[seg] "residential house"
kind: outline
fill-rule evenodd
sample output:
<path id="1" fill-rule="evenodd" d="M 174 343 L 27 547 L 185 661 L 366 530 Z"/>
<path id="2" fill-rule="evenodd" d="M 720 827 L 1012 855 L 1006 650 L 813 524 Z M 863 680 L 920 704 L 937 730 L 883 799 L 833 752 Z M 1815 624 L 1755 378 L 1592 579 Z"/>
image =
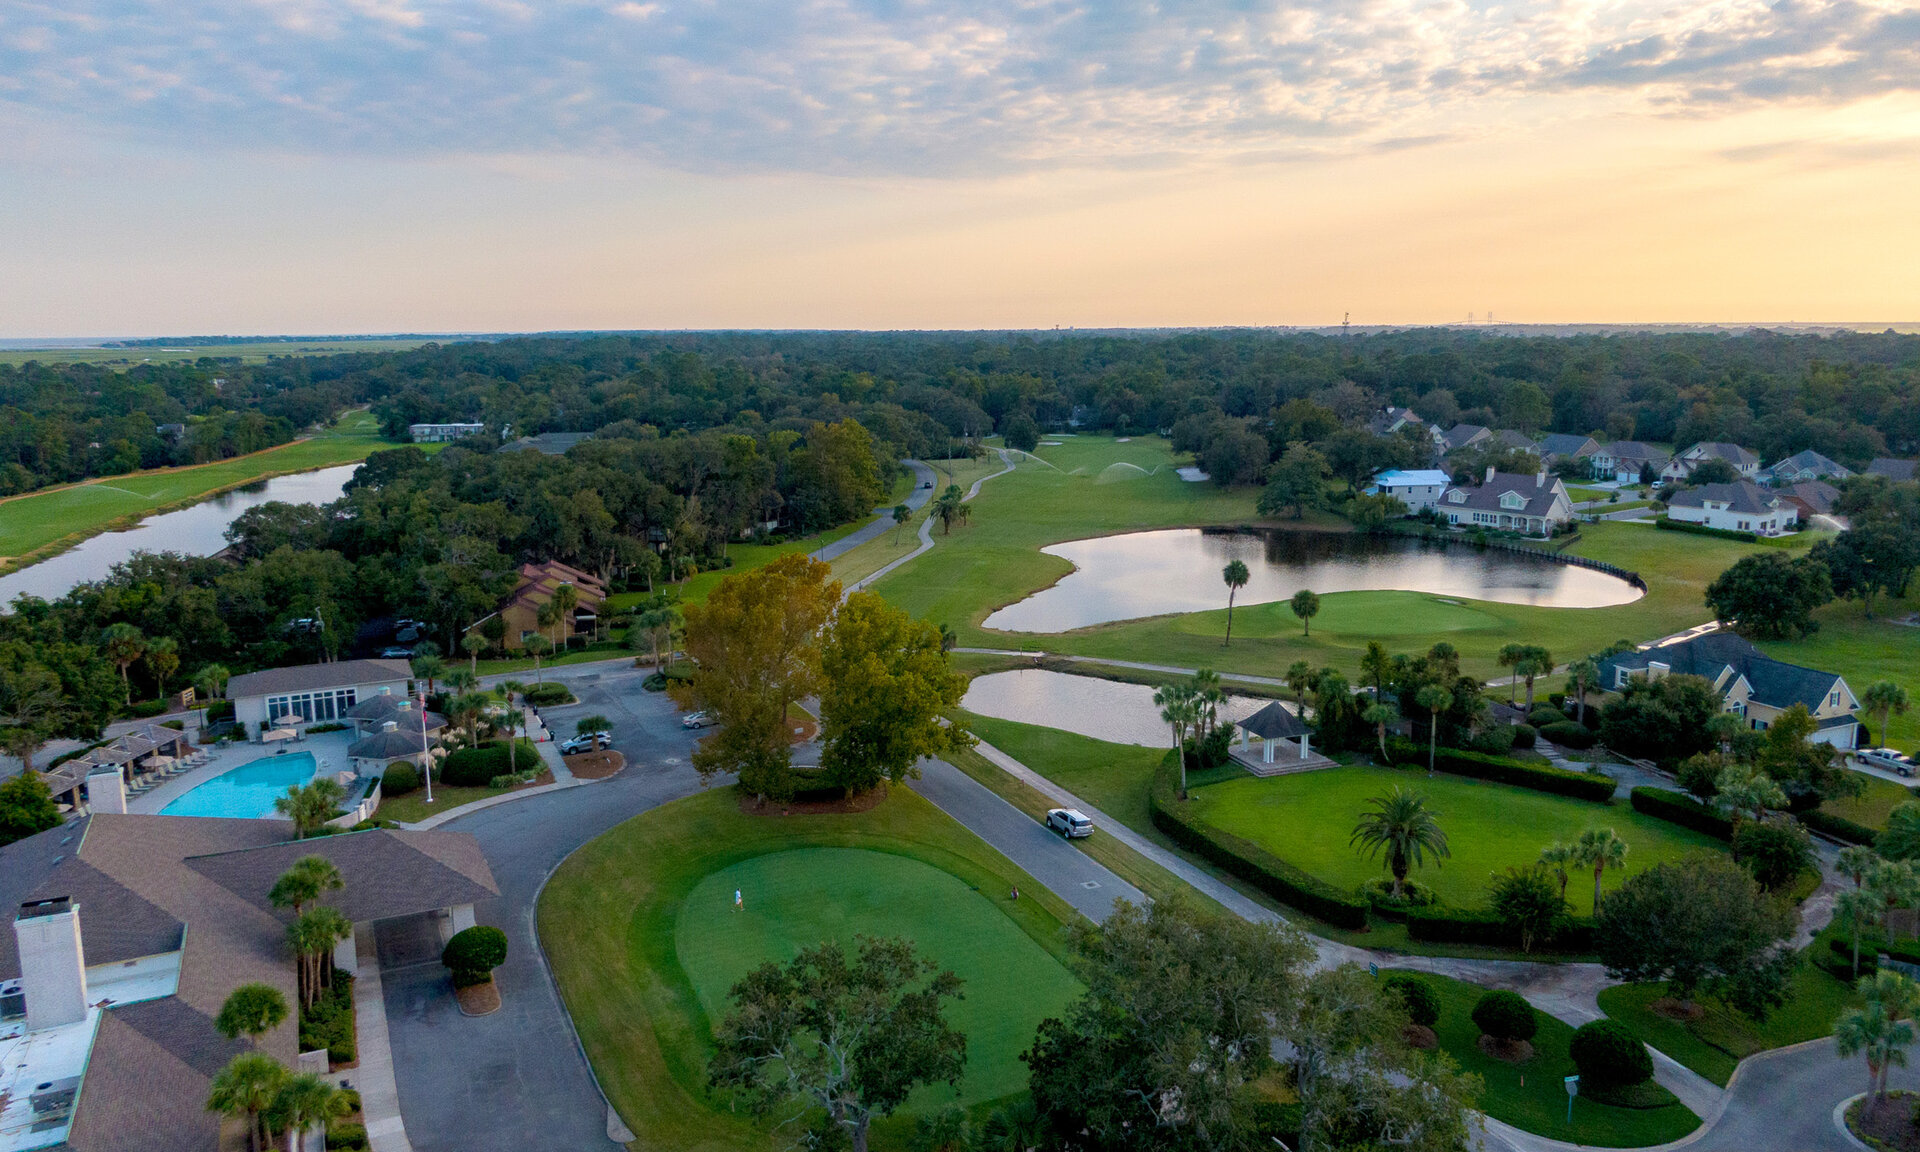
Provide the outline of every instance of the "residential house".
<path id="1" fill-rule="evenodd" d="M 1447 472 L 1439 470 L 1388 470 L 1376 475 L 1372 484 L 1365 490 L 1368 494 L 1387 495 L 1401 500 L 1411 513 L 1418 513 L 1436 505 L 1452 481 Z"/>
<path id="2" fill-rule="evenodd" d="M 1668 514 L 1672 519 L 1724 530 L 1750 532 L 1772 537 L 1786 531 L 1798 524 L 1798 507 L 1782 495 L 1744 479 L 1740 482 L 1707 484 L 1674 493 L 1668 507 Z"/>
<path id="3" fill-rule="evenodd" d="M 1430 426 L 1409 408 L 1388 405 L 1368 422 L 1369 429 L 1375 436 L 1388 436 L 1396 433 L 1409 424 L 1425 429 Z"/>
<path id="4" fill-rule="evenodd" d="M 258 735 L 263 729 L 341 720 L 359 702 L 382 691 L 404 697 L 411 675 L 410 664 L 404 660 L 367 658 L 272 669 L 233 676 L 227 684 L 227 696 L 233 702 L 236 720 L 246 725 L 249 732 Z"/>
<path id="5" fill-rule="evenodd" d="M 1802 523 L 1817 515 L 1825 516 L 1830 515 L 1840 494 L 1838 489 L 1824 481 L 1815 479 L 1802 481 L 1777 490 L 1776 494 L 1794 506 Z"/>
<path id="6" fill-rule="evenodd" d="M 1600 662 L 1600 687 L 1618 691 L 1637 675 L 1656 679 L 1669 674 L 1697 675 L 1711 681 L 1723 696 L 1725 710 L 1745 718 L 1752 729 L 1763 730 L 1794 704 L 1803 704 L 1819 725 L 1813 739 L 1844 749 L 1859 747 L 1858 700 L 1841 675 L 1773 660 L 1736 633 L 1716 631 L 1670 644 L 1617 654 Z"/>
<path id="7" fill-rule="evenodd" d="M 1538 456 L 1542 454 L 1541 445 L 1525 434 L 1516 430 L 1505 429 L 1494 432 L 1493 438 L 1501 447 L 1509 450 L 1530 453 Z"/>
<path id="8" fill-rule="evenodd" d="M 497 611 L 475 622 L 465 631 L 491 636 L 495 634 L 487 622 L 500 616 L 499 643 L 510 649 L 522 648 L 529 637 L 540 635 L 562 647 L 568 638 L 583 633 L 591 636 L 597 625 L 600 608 L 608 593 L 600 578 L 556 561 L 548 561 L 540 565 L 524 564 L 520 569 L 518 583 Z M 572 586 L 576 600 L 571 619 L 544 625 L 539 619 L 541 610 L 562 586 Z"/>
<path id="9" fill-rule="evenodd" d="M 274 907 L 268 896 L 275 880 L 303 855 L 323 855 L 341 872 L 346 887 L 324 898 L 355 926 L 334 952 L 334 965 L 355 973 L 376 922 L 423 917 L 456 929 L 475 924 L 475 905 L 499 894 L 479 844 L 466 832 L 373 830 L 295 841 L 287 821 L 98 813 L 0 848 L 0 906 L 13 911 L 12 923 L 0 932 L 0 1070 L 0 1147 L 9 1152 L 228 1152 L 247 1143 L 206 1105 L 210 1083 L 233 1056 L 258 1049 L 290 1068 L 303 1067 L 296 1020 L 288 1019 L 252 1041 L 224 1037 L 214 1025 L 225 999 L 242 984 L 264 983 L 296 1002 L 296 960 L 286 941 L 291 912 Z"/>
<path id="10" fill-rule="evenodd" d="M 1891 458 L 1875 458 L 1866 469 L 1867 474 L 1881 476 L 1895 483 L 1913 482 L 1916 478 L 1916 461 Z"/>
<path id="11" fill-rule="evenodd" d="M 522 437 L 501 446 L 500 451 L 535 451 L 548 455 L 562 455 L 575 446 L 592 438 L 593 433 L 569 433 L 552 432 Z"/>
<path id="12" fill-rule="evenodd" d="M 1449 523 L 1458 526 L 1510 531 L 1531 535 L 1548 535 L 1571 521 L 1574 512 L 1562 481 L 1544 472 L 1524 475 L 1497 472 L 1490 467 L 1482 485 L 1449 487 L 1438 507 Z"/>
<path id="13" fill-rule="evenodd" d="M 451 422 L 453 423 L 416 423 L 409 426 L 410 440 L 415 443 L 448 442 L 482 434 L 486 430 L 483 423 Z"/>
<path id="14" fill-rule="evenodd" d="M 1611 480 L 1625 484 L 1640 483 L 1643 475 L 1649 473 L 1656 477 L 1669 464 L 1670 456 L 1653 445 L 1636 441 L 1614 441 L 1589 456 L 1592 476 L 1600 480 Z"/>
<path id="15" fill-rule="evenodd" d="M 1457 424 L 1442 434 L 1443 450 L 1448 453 L 1473 446 L 1490 443 L 1494 437 L 1493 431 L 1483 426 L 1464 424 Z"/>
<path id="16" fill-rule="evenodd" d="M 1727 442 L 1699 442 L 1687 448 L 1672 459 L 1661 472 L 1662 478 L 1670 482 L 1686 480 L 1696 468 L 1709 459 L 1719 459 L 1728 463 L 1739 477 L 1749 480 L 1758 479 L 1761 462 L 1756 454 L 1738 445 Z"/>
<path id="17" fill-rule="evenodd" d="M 1807 449 L 1782 460 L 1766 470 L 1767 476 L 1773 483 L 1783 485 L 1813 480 L 1846 479 L 1854 474 L 1851 470 L 1815 451 Z"/>
<path id="18" fill-rule="evenodd" d="M 1572 434 L 1552 433 L 1541 438 L 1538 449 L 1544 463 L 1551 466 L 1563 459 L 1585 460 L 1600 452 L 1600 445 L 1591 437 Z"/>

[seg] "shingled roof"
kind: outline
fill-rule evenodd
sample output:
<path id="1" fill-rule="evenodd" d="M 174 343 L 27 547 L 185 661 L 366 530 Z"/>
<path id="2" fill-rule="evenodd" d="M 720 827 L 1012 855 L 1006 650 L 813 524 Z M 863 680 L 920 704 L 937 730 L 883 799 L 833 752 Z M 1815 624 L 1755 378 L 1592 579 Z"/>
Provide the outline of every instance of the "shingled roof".
<path id="1" fill-rule="evenodd" d="M 1782 498 L 1750 481 L 1738 481 L 1731 483 L 1715 483 L 1703 485 L 1676 492 L 1669 502 L 1670 506 L 1704 508 L 1708 502 L 1725 503 L 1728 511 L 1760 515 L 1768 514 L 1783 502 Z"/>
<path id="2" fill-rule="evenodd" d="M 1309 727 L 1277 699 L 1236 724 L 1242 730 L 1265 739 L 1295 739 L 1309 733 Z"/>
<path id="3" fill-rule="evenodd" d="M 358 685 L 405 681 L 411 677 L 411 668 L 406 660 L 365 659 L 271 669 L 232 677 L 228 682 L 227 695 L 232 698 L 310 691 Z"/>
<path id="4" fill-rule="evenodd" d="M 1811 711 L 1821 706 L 1840 678 L 1839 674 L 1781 662 L 1768 657 L 1747 640 L 1729 631 L 1716 631 L 1673 644 L 1618 654 L 1601 662 L 1603 686 L 1610 688 L 1614 685 L 1616 668 L 1643 673 L 1654 661 L 1666 665 L 1671 673 L 1697 675 L 1717 683 L 1729 672 L 1747 679 L 1752 699 L 1768 706 L 1783 709 L 1799 702 Z"/>

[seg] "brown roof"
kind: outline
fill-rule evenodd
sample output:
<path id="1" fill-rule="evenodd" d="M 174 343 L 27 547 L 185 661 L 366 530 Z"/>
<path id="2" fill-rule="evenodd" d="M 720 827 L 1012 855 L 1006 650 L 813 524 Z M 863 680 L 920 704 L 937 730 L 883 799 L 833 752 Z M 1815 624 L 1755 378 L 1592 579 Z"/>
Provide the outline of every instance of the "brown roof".
<path id="1" fill-rule="evenodd" d="M 478 843 L 465 833 L 421 832 L 374 829 L 365 831 L 189 858 L 186 865 L 262 911 L 278 915 L 266 896 L 276 880 L 303 856 L 322 855 L 340 870 L 346 887 L 326 899 L 355 922 L 385 919 L 485 900 L 499 894 Z"/>
<path id="2" fill-rule="evenodd" d="M 220 1147 L 220 1117 L 204 1108 L 212 1076 L 232 1057 L 248 1047 L 219 1035 L 209 1018 L 172 997 L 108 1011 L 102 1017 L 92 1047 L 67 1142 L 74 1152 L 113 1152 L 136 1149 L 140 1152 L 216 1152 Z"/>

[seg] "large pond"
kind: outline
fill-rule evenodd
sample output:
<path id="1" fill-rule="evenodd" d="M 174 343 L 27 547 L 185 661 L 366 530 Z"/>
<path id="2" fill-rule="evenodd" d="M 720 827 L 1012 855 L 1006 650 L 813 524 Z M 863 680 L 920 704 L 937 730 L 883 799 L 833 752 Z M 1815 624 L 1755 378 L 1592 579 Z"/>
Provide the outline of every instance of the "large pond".
<path id="1" fill-rule="evenodd" d="M 1159 719 L 1160 708 L 1153 703 L 1154 687 L 1039 669 L 1018 669 L 974 677 L 960 707 L 979 715 L 1059 729 L 1110 742 L 1171 749 L 1172 730 Z M 1231 695 L 1219 711 L 1222 722 L 1238 721 L 1265 706 L 1269 700 Z"/>
<path id="2" fill-rule="evenodd" d="M 148 517 L 129 530 L 97 534 L 70 550 L 0 578 L 0 606 L 23 593 L 51 600 L 63 595 L 79 583 L 104 578 L 113 566 L 131 557 L 135 551 L 167 551 L 209 556 L 227 546 L 224 534 L 229 524 L 246 510 L 268 502 L 327 503 L 339 498 L 358 463 L 273 478 L 230 491 L 183 509 Z"/>
<path id="3" fill-rule="evenodd" d="M 1041 549 L 1072 562 L 1076 570 L 1052 586 L 987 616 L 984 627 L 1012 632 L 1059 632 L 1110 621 L 1225 608 L 1226 596 L 1221 570 L 1233 558 L 1246 562 L 1251 580 L 1235 597 L 1236 606 L 1281 601 L 1306 588 L 1319 593 L 1370 590 L 1399 590 L 1486 601 L 1565 608 L 1593 608 L 1629 603 L 1643 594 L 1626 581 L 1603 572 L 1508 551 L 1357 533 L 1236 531 L 1173 529 L 1072 541 Z"/>

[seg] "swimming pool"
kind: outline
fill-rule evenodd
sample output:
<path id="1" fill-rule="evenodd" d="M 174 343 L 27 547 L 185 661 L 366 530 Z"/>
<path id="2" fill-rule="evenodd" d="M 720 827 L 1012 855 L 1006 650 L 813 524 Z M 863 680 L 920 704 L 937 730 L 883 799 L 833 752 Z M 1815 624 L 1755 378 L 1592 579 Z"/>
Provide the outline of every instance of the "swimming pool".
<path id="1" fill-rule="evenodd" d="M 289 787 L 306 784 L 315 776 L 316 760 L 312 752 L 303 751 L 266 757 L 244 764 L 196 786 L 164 807 L 162 815 L 238 818 L 261 818 L 273 815 L 275 800 L 286 793 Z"/>

